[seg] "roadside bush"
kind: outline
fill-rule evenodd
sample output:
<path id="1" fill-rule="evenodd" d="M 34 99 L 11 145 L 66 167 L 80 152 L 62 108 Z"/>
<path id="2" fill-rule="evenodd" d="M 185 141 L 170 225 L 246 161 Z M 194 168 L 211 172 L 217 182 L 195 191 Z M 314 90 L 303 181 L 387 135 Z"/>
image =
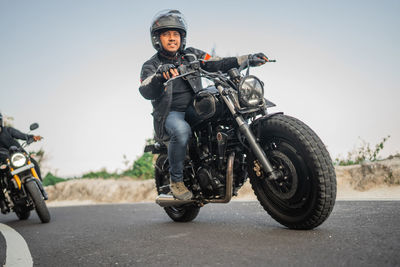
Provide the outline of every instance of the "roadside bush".
<path id="1" fill-rule="evenodd" d="M 133 169 L 125 171 L 122 175 L 129 176 L 138 177 L 145 179 L 150 179 L 154 177 L 153 156 L 154 155 L 149 152 L 145 152 L 142 156 L 135 161 L 133 165 Z"/>
<path id="2" fill-rule="evenodd" d="M 53 174 L 49 172 L 44 178 L 42 182 L 43 186 L 55 185 L 56 184 L 60 182 L 64 182 L 68 180 L 58 177 L 54 176 Z"/>
<path id="3" fill-rule="evenodd" d="M 109 173 L 105 168 L 98 171 L 92 171 L 88 173 L 82 175 L 82 178 L 90 178 L 88 179 L 95 178 L 102 178 L 104 179 L 117 178 L 119 175 L 115 173 Z"/>
<path id="4" fill-rule="evenodd" d="M 383 138 L 382 141 L 377 144 L 376 144 L 374 148 L 371 148 L 370 144 L 365 141 L 361 139 L 362 143 L 359 147 L 348 153 L 347 157 L 343 158 L 337 157 L 334 162 L 335 165 L 344 166 L 359 164 L 367 161 L 372 162 L 377 161 L 379 158 L 379 153 L 383 150 L 385 142 L 390 138 L 390 134 L 389 136 Z"/>
<path id="5" fill-rule="evenodd" d="M 110 173 L 104 168 L 99 171 L 92 171 L 88 173 L 83 174 L 81 178 L 96 178 L 111 179 L 109 178 L 117 179 L 123 177 L 137 178 L 146 179 L 150 179 L 154 177 L 154 170 L 153 161 L 154 155 L 148 152 L 144 152 L 140 157 L 131 164 L 126 155 L 123 155 L 123 163 L 125 166 L 125 170 L 120 174 L 116 172 Z M 146 139 L 146 145 L 154 144 L 154 139 Z"/>

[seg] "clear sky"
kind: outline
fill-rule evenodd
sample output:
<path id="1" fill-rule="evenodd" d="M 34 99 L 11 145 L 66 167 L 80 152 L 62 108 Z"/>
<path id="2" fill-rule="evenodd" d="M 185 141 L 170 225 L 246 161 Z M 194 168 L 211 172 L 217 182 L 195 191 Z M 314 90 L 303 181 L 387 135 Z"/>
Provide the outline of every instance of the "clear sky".
<path id="1" fill-rule="evenodd" d="M 188 24 L 188 45 L 209 52 L 215 46 L 218 56 L 232 56 L 260 52 L 278 61 L 252 70 L 266 83 L 265 96 L 279 106 L 270 111 L 282 111 L 307 123 L 323 140 L 332 156 L 344 155 L 360 143 L 359 137 L 373 145 L 379 142 L 384 136 L 391 135 L 382 155 L 400 153 L 400 1 L 171 1 L 83 0 L 68 1 L 40 0 L 30 1 L 0 0 L 0 109 L 2 113 L 14 117 L 14 127 L 25 131 L 33 121 L 41 125 L 35 132 L 46 138 L 31 149 L 43 148 L 49 155 L 48 167 L 65 178 L 105 167 L 111 171 L 125 167 L 122 163 L 124 154 L 132 161 L 142 154 L 145 139 L 152 136 L 151 104 L 138 93 L 140 69 L 143 63 L 155 53 L 150 41 L 149 27 L 153 16 L 162 9 L 177 8 L 185 14 Z"/>

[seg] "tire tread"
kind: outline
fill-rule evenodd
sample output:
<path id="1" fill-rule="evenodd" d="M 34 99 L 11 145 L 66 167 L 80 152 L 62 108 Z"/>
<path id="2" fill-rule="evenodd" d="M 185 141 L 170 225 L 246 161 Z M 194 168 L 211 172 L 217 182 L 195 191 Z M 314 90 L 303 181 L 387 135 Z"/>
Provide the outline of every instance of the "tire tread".
<path id="1" fill-rule="evenodd" d="M 269 119 L 265 122 L 274 127 L 279 127 L 292 133 L 299 139 L 304 146 L 308 154 L 311 155 L 318 177 L 318 190 L 317 203 L 312 213 L 303 221 L 295 223 L 291 223 L 284 221 L 270 210 L 264 203 L 266 200 L 264 195 L 258 190 L 258 186 L 254 179 L 250 179 L 253 190 L 256 195 L 258 200 L 263 207 L 275 220 L 288 227 L 294 229 L 311 229 L 317 227 L 325 221 L 333 209 L 336 197 L 336 177 L 332 161 L 329 154 L 320 138 L 316 135 L 314 131 L 298 119 L 285 115 L 279 114 Z"/>

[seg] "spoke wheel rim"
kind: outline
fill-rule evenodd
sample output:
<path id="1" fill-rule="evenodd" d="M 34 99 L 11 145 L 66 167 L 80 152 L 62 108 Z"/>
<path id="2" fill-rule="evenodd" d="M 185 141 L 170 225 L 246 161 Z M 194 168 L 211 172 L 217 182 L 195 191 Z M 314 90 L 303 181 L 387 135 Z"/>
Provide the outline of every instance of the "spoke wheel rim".
<path id="1" fill-rule="evenodd" d="M 312 193 L 313 184 L 307 167 L 306 160 L 302 157 L 302 153 L 288 140 L 284 138 L 275 138 L 264 146 L 267 156 L 271 159 L 271 163 L 280 174 L 280 178 L 276 181 L 270 181 L 264 178 L 261 184 L 262 188 L 266 196 L 274 207 L 291 216 L 298 214 L 304 214 L 305 210 L 308 210 L 310 207 L 309 203 L 315 198 Z M 286 175 L 288 177 L 281 187 L 280 184 Z M 280 166 L 284 167 L 280 170 Z"/>
<path id="2" fill-rule="evenodd" d="M 286 200 L 291 199 L 295 194 L 297 190 L 298 182 L 298 176 L 296 170 L 294 166 L 288 157 L 280 151 L 275 150 L 270 153 L 269 158 L 274 170 L 278 172 L 278 179 L 274 180 L 266 180 L 265 186 L 266 186 L 276 195 L 280 198 Z"/>

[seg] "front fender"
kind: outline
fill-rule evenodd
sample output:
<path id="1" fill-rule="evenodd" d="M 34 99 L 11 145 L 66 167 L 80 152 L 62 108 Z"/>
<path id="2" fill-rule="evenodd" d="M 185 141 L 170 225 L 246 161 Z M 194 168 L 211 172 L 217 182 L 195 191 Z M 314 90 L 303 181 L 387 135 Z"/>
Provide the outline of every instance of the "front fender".
<path id="1" fill-rule="evenodd" d="M 277 112 L 275 113 L 267 114 L 263 116 L 258 118 L 252 122 L 250 126 L 251 130 L 256 137 L 257 141 L 261 140 L 260 139 L 261 128 L 262 122 L 267 120 L 277 115 L 281 115 L 284 113 L 282 112 Z"/>

